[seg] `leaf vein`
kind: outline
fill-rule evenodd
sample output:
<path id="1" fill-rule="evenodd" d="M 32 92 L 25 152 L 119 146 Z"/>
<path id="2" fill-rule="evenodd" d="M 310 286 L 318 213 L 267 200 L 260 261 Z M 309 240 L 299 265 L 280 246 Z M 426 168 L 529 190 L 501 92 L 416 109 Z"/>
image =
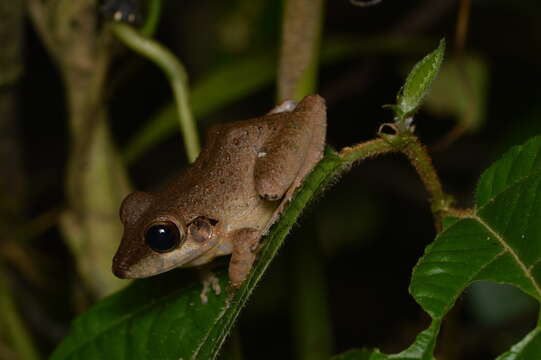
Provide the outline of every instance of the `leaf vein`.
<path id="1" fill-rule="evenodd" d="M 531 282 L 539 298 L 541 298 L 541 289 L 533 276 L 531 272 L 518 255 L 513 249 L 506 241 L 501 234 L 496 231 L 486 222 L 482 218 L 477 215 L 473 215 L 471 218 L 478 221 L 481 225 L 485 227 L 496 239 L 500 243 L 504 250 L 510 254 L 519 266 L 528 280 Z"/>

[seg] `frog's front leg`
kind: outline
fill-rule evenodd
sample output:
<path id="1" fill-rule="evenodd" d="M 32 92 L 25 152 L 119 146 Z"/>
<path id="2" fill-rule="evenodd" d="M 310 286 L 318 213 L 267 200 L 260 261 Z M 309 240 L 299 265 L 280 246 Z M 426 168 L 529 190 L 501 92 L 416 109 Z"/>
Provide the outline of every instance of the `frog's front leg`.
<path id="1" fill-rule="evenodd" d="M 230 283 L 232 288 L 238 288 L 244 282 L 251 269 L 256 257 L 256 250 L 261 236 L 261 232 L 252 228 L 244 228 L 236 231 L 232 236 L 233 236 L 232 240 L 233 248 L 229 266 L 229 275 Z"/>

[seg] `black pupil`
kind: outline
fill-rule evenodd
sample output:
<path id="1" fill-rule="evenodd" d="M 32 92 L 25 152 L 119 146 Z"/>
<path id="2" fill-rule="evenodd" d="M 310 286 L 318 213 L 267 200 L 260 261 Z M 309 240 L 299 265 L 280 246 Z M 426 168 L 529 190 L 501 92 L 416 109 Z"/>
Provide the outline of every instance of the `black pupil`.
<path id="1" fill-rule="evenodd" d="M 180 234 L 178 229 L 175 225 L 171 223 L 172 224 L 161 224 L 155 225 L 149 228 L 146 233 L 145 238 L 146 242 L 149 247 L 155 251 L 160 252 L 166 252 L 170 251 L 174 249 L 179 245 L 180 239 Z"/>

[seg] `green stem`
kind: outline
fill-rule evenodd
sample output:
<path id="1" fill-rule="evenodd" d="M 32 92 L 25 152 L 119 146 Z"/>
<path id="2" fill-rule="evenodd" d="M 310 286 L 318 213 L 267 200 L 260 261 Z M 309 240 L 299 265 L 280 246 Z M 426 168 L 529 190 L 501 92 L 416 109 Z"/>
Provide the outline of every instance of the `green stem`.
<path id="1" fill-rule="evenodd" d="M 155 34 L 160 18 L 162 7 L 162 0 L 149 0 L 147 8 L 147 17 L 144 26 L 140 30 L 141 33 L 146 36 L 151 37 Z"/>
<path id="2" fill-rule="evenodd" d="M 410 132 L 403 132 L 393 135 L 381 134 L 382 138 L 399 151 L 406 155 L 423 182 L 428 193 L 435 224 L 435 227 L 438 232 L 442 230 L 442 221 L 443 217 L 456 212 L 452 207 L 453 199 L 443 191 L 442 185 L 438 175 L 433 165 L 432 160 L 426 148 L 414 134 Z"/>
<path id="3" fill-rule="evenodd" d="M 213 339 L 213 344 L 202 349 L 197 358 L 203 359 L 212 358 L 218 353 L 220 347 L 249 296 L 277 253 L 290 229 L 297 221 L 304 208 L 309 204 L 311 200 L 316 198 L 332 183 L 335 178 L 348 169 L 357 161 L 389 152 L 397 151 L 395 147 L 380 139 L 357 145 L 338 154 L 327 147 L 324 157 L 307 177 L 300 188 L 295 194 L 290 204 L 285 210 L 279 221 L 270 231 L 266 238 L 262 240 L 263 246 L 258 260 L 246 280 L 237 292 L 231 302 L 232 306 L 216 321 L 208 335 L 208 339 Z"/>
<path id="4" fill-rule="evenodd" d="M 360 143 L 351 147 L 345 147 L 340 151 L 339 155 L 345 164 L 351 165 L 355 162 L 363 160 L 387 153 L 394 152 L 398 151 L 394 142 L 385 140 L 381 138 L 377 138 L 366 142 Z"/>
<path id="5" fill-rule="evenodd" d="M 182 133 L 189 162 L 193 162 L 199 153 L 200 149 L 199 139 L 188 99 L 188 91 L 187 76 L 184 67 L 170 51 L 157 42 L 143 35 L 129 25 L 121 23 L 115 23 L 111 25 L 113 33 L 127 46 L 136 52 L 144 56 L 156 64 L 166 75 L 171 84 L 179 117 Z"/>

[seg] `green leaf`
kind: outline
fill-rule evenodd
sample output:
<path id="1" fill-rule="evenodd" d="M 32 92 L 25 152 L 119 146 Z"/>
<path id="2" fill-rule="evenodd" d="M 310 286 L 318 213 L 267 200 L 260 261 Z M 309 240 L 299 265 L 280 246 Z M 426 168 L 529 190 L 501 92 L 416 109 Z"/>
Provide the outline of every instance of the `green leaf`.
<path id="1" fill-rule="evenodd" d="M 426 249 L 425 253 L 414 268 L 410 289 L 412 296 L 432 318 L 431 326 L 419 334 L 411 346 L 399 354 L 387 355 L 376 350 L 346 353 L 332 359 L 393 360 L 434 360 L 433 353 L 443 317 L 452 307 L 465 288 L 475 281 L 485 280 L 514 285 L 541 303 L 541 137 L 536 137 L 521 146 L 515 146 L 483 173 L 477 186 L 475 212 L 460 218 L 447 218 L 444 222 L 444 229 Z M 538 358 L 541 353 L 541 323 L 520 342 L 512 347 L 510 351 L 500 356 L 496 360 L 529 360 Z"/>
<path id="2" fill-rule="evenodd" d="M 341 354 L 333 356 L 330 360 L 370 360 L 373 353 L 373 351 L 372 350 L 364 349 L 353 349 Z"/>
<path id="3" fill-rule="evenodd" d="M 398 93 L 396 106 L 401 110 L 394 109 L 397 121 L 401 121 L 414 115 L 422 103 L 429 90 L 431 85 L 439 70 L 443 60 L 445 49 L 445 40 L 442 38 L 437 49 L 429 54 L 416 64 L 409 74 L 402 89 Z"/>
<path id="4" fill-rule="evenodd" d="M 462 57 L 449 59 L 445 61 L 438 76 L 434 81 L 431 89 L 426 99 L 425 108 L 436 115 L 445 116 L 451 115 L 457 118 L 458 126 L 464 131 L 469 132 L 473 132 L 477 130 L 485 123 L 486 103 L 488 92 L 488 67 L 485 61 L 481 57 L 475 56 L 464 56 Z"/>
<path id="5" fill-rule="evenodd" d="M 70 334 L 55 351 L 51 359 L 159 359 L 172 358 L 169 354 L 175 354 L 176 358 L 189 358 L 208 333 L 208 327 L 200 326 L 217 317 L 225 301 L 225 292 L 219 296 L 210 296 L 207 304 L 203 307 L 199 298 L 200 286 L 189 271 L 177 270 L 160 276 L 156 278 L 137 281 L 125 289 L 105 299 L 74 321 Z M 220 277 L 222 287 L 226 284 L 225 275 Z"/>
<path id="6" fill-rule="evenodd" d="M 538 327 L 524 338 L 522 341 L 512 347 L 510 351 L 498 357 L 496 360 L 527 360 L 536 359 L 539 357 L 541 346 L 541 329 Z"/>
<path id="7" fill-rule="evenodd" d="M 399 354 L 387 355 L 382 353 L 377 349 L 370 350 L 366 349 L 358 350 L 352 350 L 332 358 L 331 360 L 434 360 L 433 354 L 432 355 L 439 330 L 440 324 L 438 321 L 434 321 L 429 328 L 425 330 L 418 335 L 414 344 Z"/>
<path id="8" fill-rule="evenodd" d="M 148 279 L 137 281 L 129 287 L 107 298 L 93 307 L 74 322 L 71 332 L 52 355 L 52 360 L 79 359 L 114 359 L 118 358 L 135 359 L 214 359 L 244 304 L 267 268 L 287 234 L 311 199 L 323 190 L 325 186 L 342 168 L 342 161 L 334 152 L 327 150 L 326 155 L 308 177 L 278 222 L 264 239 L 264 243 L 259 258 L 249 276 L 230 301 L 226 301 L 227 297 L 225 291 L 219 296 L 208 294 L 208 304 L 201 304 L 199 297 L 201 287 L 188 270 L 178 270 Z M 219 276 L 223 290 L 227 287 L 227 277 L 224 273 Z"/>
<path id="9" fill-rule="evenodd" d="M 536 137 L 523 145 L 514 147 L 484 173 L 479 182 L 476 193 L 476 208 L 474 213 L 449 223 L 443 232 L 438 235 L 434 243 L 428 246 L 423 256 L 414 269 L 410 291 L 418 303 L 428 312 L 435 322 L 440 321 L 451 308 L 464 289 L 474 281 L 485 280 L 514 285 L 541 302 L 541 226 L 540 222 L 541 216 L 541 137 Z M 538 335 L 539 325 L 519 344 L 500 359 L 532 359 L 525 354 L 541 353 L 541 342 Z"/>

